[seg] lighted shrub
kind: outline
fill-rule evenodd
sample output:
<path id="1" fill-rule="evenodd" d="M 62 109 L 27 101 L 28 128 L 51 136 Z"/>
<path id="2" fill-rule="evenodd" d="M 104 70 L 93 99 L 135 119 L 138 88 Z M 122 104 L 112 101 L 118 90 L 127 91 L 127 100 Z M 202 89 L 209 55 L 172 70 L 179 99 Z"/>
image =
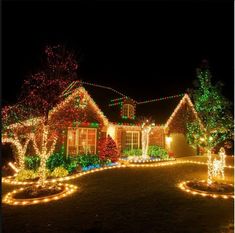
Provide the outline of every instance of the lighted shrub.
<path id="1" fill-rule="evenodd" d="M 66 157 L 64 163 L 63 162 L 63 167 L 70 173 L 74 172 L 78 167 L 79 166 L 78 157 Z"/>
<path id="2" fill-rule="evenodd" d="M 66 157 L 61 153 L 59 152 L 57 152 L 53 154 L 47 159 L 46 165 L 49 170 L 52 171 L 56 168 L 61 166 L 65 166 L 66 162 Z"/>
<path id="3" fill-rule="evenodd" d="M 24 181 L 30 179 L 34 179 L 38 177 L 38 175 L 34 170 L 24 169 L 18 172 L 16 178 L 14 178 L 18 181 Z"/>
<path id="4" fill-rule="evenodd" d="M 142 154 L 142 149 L 127 149 L 123 150 L 123 155 L 127 157 L 134 156 L 141 156 Z"/>
<path id="5" fill-rule="evenodd" d="M 40 157 L 35 155 L 36 156 L 27 156 L 24 158 L 25 162 L 25 168 L 27 169 L 36 171 L 39 167 L 40 165 Z"/>
<path id="6" fill-rule="evenodd" d="M 159 146 L 153 145 L 155 146 L 149 146 L 148 151 L 148 155 L 155 158 L 166 159 L 169 157 L 169 156 L 166 150 L 163 148 Z"/>
<path id="7" fill-rule="evenodd" d="M 101 164 L 101 162 L 98 156 L 97 155 L 93 155 L 87 154 L 88 155 L 83 154 L 85 155 L 80 155 L 77 157 L 77 161 L 80 166 L 84 168 L 85 167 L 99 165 Z"/>
<path id="8" fill-rule="evenodd" d="M 51 174 L 52 177 L 64 177 L 68 175 L 70 173 L 63 167 L 56 167 Z"/>
<path id="9" fill-rule="evenodd" d="M 99 156 L 100 160 L 106 161 L 107 160 L 111 160 L 111 162 L 115 162 L 119 159 L 120 155 L 120 154 L 117 148 L 115 141 L 108 135 L 105 139 L 101 140 L 99 147 Z"/>

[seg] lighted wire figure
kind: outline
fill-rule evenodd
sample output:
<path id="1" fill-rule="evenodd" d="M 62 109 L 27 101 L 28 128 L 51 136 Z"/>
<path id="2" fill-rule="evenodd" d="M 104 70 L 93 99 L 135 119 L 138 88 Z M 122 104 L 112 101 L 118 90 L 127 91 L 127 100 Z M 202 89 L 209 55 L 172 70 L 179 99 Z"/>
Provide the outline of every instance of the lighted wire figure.
<path id="1" fill-rule="evenodd" d="M 226 164 L 225 163 L 225 156 L 226 158 L 225 149 L 222 147 L 221 147 L 218 154 L 219 155 L 219 159 L 214 159 L 213 162 L 212 167 L 213 165 L 212 175 L 213 177 L 217 177 L 220 176 L 224 181 L 224 168 Z"/>

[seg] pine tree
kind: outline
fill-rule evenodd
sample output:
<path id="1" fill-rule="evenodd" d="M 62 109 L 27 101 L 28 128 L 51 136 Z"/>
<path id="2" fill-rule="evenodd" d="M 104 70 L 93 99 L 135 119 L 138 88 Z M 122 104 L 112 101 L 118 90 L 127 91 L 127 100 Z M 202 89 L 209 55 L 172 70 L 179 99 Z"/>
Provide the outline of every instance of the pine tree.
<path id="1" fill-rule="evenodd" d="M 110 160 L 112 161 L 110 162 L 116 162 L 118 159 L 120 155 L 117 148 L 115 141 L 108 135 L 105 139 L 104 138 L 100 145 L 99 154 L 100 159 L 105 161 Z"/>

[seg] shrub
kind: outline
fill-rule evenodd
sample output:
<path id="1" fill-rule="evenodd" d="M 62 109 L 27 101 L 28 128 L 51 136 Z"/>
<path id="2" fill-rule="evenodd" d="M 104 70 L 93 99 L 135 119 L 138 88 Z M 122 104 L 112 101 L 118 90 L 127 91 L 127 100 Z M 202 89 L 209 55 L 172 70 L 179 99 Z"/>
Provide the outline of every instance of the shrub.
<path id="1" fill-rule="evenodd" d="M 23 169 L 17 173 L 16 178 L 17 181 L 22 181 L 30 179 L 34 179 L 38 177 L 38 174 L 33 170 L 25 169 Z"/>
<path id="2" fill-rule="evenodd" d="M 169 157 L 167 151 L 163 148 L 159 146 L 153 145 L 155 146 L 149 146 L 148 151 L 148 155 L 152 157 L 158 158 L 165 159 Z"/>
<path id="3" fill-rule="evenodd" d="M 79 155 L 76 160 L 77 160 L 77 162 L 80 166 L 84 168 L 85 167 L 91 166 L 94 165 L 100 165 L 101 162 L 98 156 L 97 155 L 93 155 L 85 154 L 83 155 Z"/>
<path id="4" fill-rule="evenodd" d="M 25 160 L 25 168 L 27 169 L 36 171 L 39 167 L 40 165 L 40 157 L 38 156 L 26 156 L 24 160 Z"/>
<path id="5" fill-rule="evenodd" d="M 131 156 L 141 156 L 142 154 L 142 149 L 126 149 L 123 151 L 123 155 L 128 157 Z"/>
<path id="6" fill-rule="evenodd" d="M 100 142 L 99 149 L 99 156 L 100 160 L 102 160 L 106 161 L 108 159 L 112 161 L 110 162 L 116 162 L 120 156 L 120 154 L 117 148 L 115 141 L 108 135 L 107 137 Z"/>
<path id="7" fill-rule="evenodd" d="M 74 172 L 77 168 L 79 164 L 78 161 L 78 157 L 66 157 L 64 162 L 63 167 L 70 173 Z"/>
<path id="8" fill-rule="evenodd" d="M 56 168 L 61 166 L 65 166 L 66 161 L 66 157 L 61 153 L 57 152 L 53 154 L 47 159 L 46 165 L 49 170 L 52 171 Z"/>
<path id="9" fill-rule="evenodd" d="M 69 173 L 64 167 L 60 166 L 61 167 L 56 167 L 51 174 L 51 176 L 56 177 L 64 177 L 68 175 Z"/>

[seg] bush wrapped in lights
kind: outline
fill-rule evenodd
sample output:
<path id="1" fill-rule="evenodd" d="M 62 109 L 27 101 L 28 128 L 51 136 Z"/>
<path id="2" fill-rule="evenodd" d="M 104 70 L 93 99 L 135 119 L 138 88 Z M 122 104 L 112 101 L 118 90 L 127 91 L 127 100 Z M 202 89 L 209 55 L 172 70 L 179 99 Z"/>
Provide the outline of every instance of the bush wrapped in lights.
<path id="1" fill-rule="evenodd" d="M 39 168 L 40 164 L 40 157 L 35 155 L 36 156 L 25 156 L 24 161 L 25 159 L 24 163 L 25 161 L 25 168 L 27 169 L 36 171 Z"/>
<path id="2" fill-rule="evenodd" d="M 151 157 L 156 158 L 165 159 L 169 158 L 169 156 L 166 150 L 163 148 L 159 146 L 153 145 L 155 146 L 149 146 L 148 151 L 148 155 Z"/>
<path id="3" fill-rule="evenodd" d="M 105 139 L 101 140 L 101 142 L 99 148 L 99 156 L 100 160 L 104 161 L 109 160 L 112 162 L 116 162 L 119 159 L 120 155 L 120 154 L 117 148 L 115 141 L 108 135 Z"/>
<path id="4" fill-rule="evenodd" d="M 33 180 L 37 178 L 38 178 L 38 174 L 33 170 L 23 169 L 22 170 L 18 172 L 15 178 L 18 181 Z"/>
<path id="5" fill-rule="evenodd" d="M 70 173 L 63 167 L 59 167 L 55 168 L 51 174 L 52 177 L 64 177 L 68 175 Z"/>

